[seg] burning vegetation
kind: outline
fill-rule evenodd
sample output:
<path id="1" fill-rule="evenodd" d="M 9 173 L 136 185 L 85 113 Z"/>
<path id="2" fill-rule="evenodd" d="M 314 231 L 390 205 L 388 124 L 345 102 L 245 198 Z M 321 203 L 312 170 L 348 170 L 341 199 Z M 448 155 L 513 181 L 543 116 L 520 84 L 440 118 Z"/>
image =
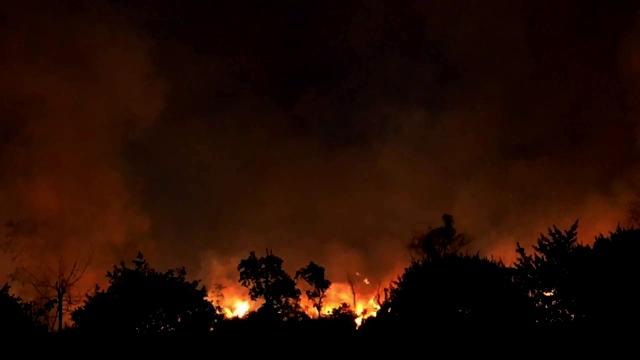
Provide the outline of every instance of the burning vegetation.
<path id="1" fill-rule="evenodd" d="M 457 232 L 451 215 L 443 215 L 443 226 L 428 230 L 408 245 L 416 257 L 397 279 L 384 288 L 376 287 L 362 273 L 347 274 L 347 283 L 332 283 L 325 275 L 324 267 L 312 261 L 291 275 L 283 269 L 284 260 L 268 249 L 262 257 L 253 251 L 237 265 L 238 283 L 246 295 L 226 296 L 227 288 L 217 284 L 209 291 L 199 280 L 189 281 L 184 267 L 163 272 L 154 269 L 140 252 L 131 265 L 122 262 L 107 273 L 108 287 L 98 287 L 74 308 L 64 307 L 66 298 L 58 292 L 51 298 L 37 298 L 27 302 L 11 294 L 8 284 L 0 291 L 0 308 L 4 330 L 47 333 L 100 333 L 117 331 L 122 334 L 234 334 L 238 331 L 300 332 L 327 331 L 339 334 L 367 334 L 406 335 L 427 323 L 434 329 L 480 329 L 490 325 L 495 331 L 534 330 L 556 331 L 560 330 L 591 331 L 638 319 L 634 296 L 628 286 L 639 274 L 631 258 L 640 250 L 640 229 L 619 227 L 607 236 L 600 235 L 591 246 L 578 243 L 578 221 L 566 230 L 550 228 L 547 235 L 541 235 L 530 254 L 516 243 L 517 260 L 512 266 L 475 254 L 464 253 L 467 235 Z M 56 319 L 68 318 L 66 325 L 53 327 L 47 322 L 52 313 Z M 77 280 L 81 275 L 75 262 L 70 276 L 60 278 Z M 67 285 L 66 292 L 74 282 L 63 283 L 59 280 L 53 288 Z M 43 282 L 33 282 L 33 286 L 43 286 Z M 230 293 L 241 294 L 236 287 Z"/>
<path id="2" fill-rule="evenodd" d="M 219 307 L 226 318 L 244 318 L 254 312 L 256 316 L 276 317 L 283 320 L 289 317 L 305 317 L 318 319 L 322 317 L 351 316 L 358 327 L 363 320 L 376 314 L 381 305 L 379 294 L 371 294 L 371 288 L 365 288 L 358 293 L 357 286 L 348 274 L 348 283 L 333 283 L 325 277 L 325 268 L 313 262 L 298 270 L 293 278 L 282 269 L 283 261 L 268 248 L 264 257 L 258 257 L 254 251 L 238 265 L 241 285 L 249 290 L 247 296 L 226 296 L 224 292 L 225 288 L 219 285 L 209 294 L 209 299 Z M 360 273 L 355 273 L 359 285 L 371 285 L 368 278 L 363 278 Z M 300 289 L 304 289 L 303 297 Z M 236 290 L 232 293 L 240 293 Z"/>

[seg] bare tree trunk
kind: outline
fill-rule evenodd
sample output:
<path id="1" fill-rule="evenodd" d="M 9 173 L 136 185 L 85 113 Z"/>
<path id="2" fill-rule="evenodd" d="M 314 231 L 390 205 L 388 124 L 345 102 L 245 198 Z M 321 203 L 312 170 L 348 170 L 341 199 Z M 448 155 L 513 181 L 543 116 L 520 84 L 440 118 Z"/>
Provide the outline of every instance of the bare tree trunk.
<path id="1" fill-rule="evenodd" d="M 357 301 L 355 288 L 353 283 L 350 277 L 349 272 L 347 275 L 348 282 L 350 286 L 352 294 L 353 300 L 353 309 L 354 313 L 357 312 Z"/>
<path id="2" fill-rule="evenodd" d="M 62 333 L 61 332 L 63 328 L 63 304 L 65 292 L 65 289 L 58 284 L 55 285 L 58 285 L 57 294 L 57 298 L 58 302 L 57 306 L 58 326 L 58 333 Z"/>

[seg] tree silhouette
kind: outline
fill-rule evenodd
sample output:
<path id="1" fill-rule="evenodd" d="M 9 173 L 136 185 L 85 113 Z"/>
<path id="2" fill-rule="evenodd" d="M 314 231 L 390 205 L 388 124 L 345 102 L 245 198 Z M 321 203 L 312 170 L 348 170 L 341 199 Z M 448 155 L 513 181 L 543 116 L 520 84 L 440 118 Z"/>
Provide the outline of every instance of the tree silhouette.
<path id="1" fill-rule="evenodd" d="M 583 315 L 579 311 L 575 296 L 579 292 L 578 285 L 585 282 L 579 277 L 585 275 L 581 263 L 582 259 L 586 257 L 589 248 L 577 243 L 578 225 L 578 219 L 574 224 L 567 230 L 562 231 L 555 226 L 548 229 L 548 235 L 541 234 L 533 248 L 534 252 L 530 256 L 518 242 L 516 250 L 518 257 L 514 265 L 516 270 L 516 280 L 534 301 L 539 310 L 540 322 L 548 324 L 569 322 Z"/>
<path id="2" fill-rule="evenodd" d="M 249 257 L 241 261 L 237 268 L 239 272 L 239 282 L 249 290 L 250 298 L 254 301 L 261 299 L 264 301 L 263 305 L 259 308 L 258 312 L 266 318 L 271 319 L 280 319 L 299 318 L 302 314 L 300 306 L 300 298 L 301 294 L 300 290 L 296 288 L 296 282 L 282 268 L 283 260 L 277 256 L 273 255 L 272 251 L 268 250 L 266 256 L 257 258 L 255 252 L 251 251 Z"/>
<path id="3" fill-rule="evenodd" d="M 47 266 L 45 270 L 33 264 L 27 265 L 18 265 L 10 276 L 11 280 L 16 280 L 24 284 L 29 284 L 37 294 L 37 299 L 30 303 L 35 311 L 44 323 L 46 323 L 50 331 L 62 331 L 64 324 L 64 318 L 81 300 L 81 295 L 74 292 L 76 286 L 81 280 L 91 260 L 90 255 L 81 264 L 78 257 L 70 264 L 66 264 L 62 255 L 58 260 L 57 267 Z M 3 250 L 10 255 L 12 261 L 19 260 L 23 253 L 32 243 L 38 232 L 38 226 L 37 222 L 26 219 L 19 221 L 10 221 L 6 224 L 7 230 L 2 246 Z"/>
<path id="4" fill-rule="evenodd" d="M 588 259 L 591 260 L 580 269 L 586 274 L 583 284 L 584 291 L 580 295 L 580 303 L 590 317 L 591 323 L 595 328 L 613 329 L 616 325 L 621 327 L 634 326 L 640 321 L 640 309 L 638 305 L 640 298 L 637 293 L 635 284 L 640 276 L 640 268 L 637 263 L 637 257 L 640 252 L 640 228 L 623 228 L 618 226 L 615 232 L 610 232 L 608 236 L 600 235 L 596 238 L 593 247 L 593 255 Z"/>
<path id="5" fill-rule="evenodd" d="M 57 329 L 58 332 L 62 331 L 64 324 L 64 315 L 71 311 L 79 303 L 80 299 L 72 294 L 72 291 L 76 285 L 82 278 L 89 264 L 89 260 L 83 264 L 79 264 L 79 260 L 75 260 L 67 269 L 61 256 L 57 269 L 50 267 L 47 268 L 47 272 L 42 275 L 36 275 L 22 266 L 18 271 L 26 274 L 26 281 L 34 288 L 38 295 L 38 303 L 41 305 L 39 310 L 44 311 L 43 316 L 50 330 Z M 49 316 L 49 310 L 55 309 L 55 316 Z"/>
<path id="6" fill-rule="evenodd" d="M 7 283 L 0 290 L 0 333 L 3 334 L 17 333 L 22 335 L 26 333 L 34 333 L 43 329 L 36 319 L 38 317 L 33 315 L 33 304 L 29 303 L 24 303 L 21 298 L 13 295 L 9 292 L 10 287 Z"/>
<path id="7" fill-rule="evenodd" d="M 348 303 L 343 303 L 338 306 L 334 308 L 325 316 L 318 320 L 326 321 L 332 326 L 326 331 L 336 331 L 337 329 L 341 329 L 349 331 L 353 331 L 357 328 L 356 324 L 356 320 L 358 316 Z"/>
<path id="8" fill-rule="evenodd" d="M 348 320 L 354 323 L 357 315 L 348 303 L 343 303 L 338 306 L 332 309 L 329 313 L 328 317 L 334 319 L 344 320 Z"/>
<path id="9" fill-rule="evenodd" d="M 265 256 L 259 257 L 253 252 L 238 264 L 239 283 L 248 289 L 252 300 L 264 301 L 262 306 L 247 317 L 223 320 L 221 309 L 209 301 L 207 289 L 197 281 L 187 281 L 185 268 L 159 272 L 152 268 L 140 252 L 130 266 L 122 262 L 106 274 L 110 285 L 105 289 L 97 288 L 71 316 L 76 326 L 65 334 L 188 334 L 190 339 L 197 333 L 208 334 L 216 327 L 214 339 L 235 339 L 242 336 L 270 343 L 267 333 L 291 340 L 321 338 L 330 334 L 350 344 L 406 338 L 417 331 L 435 343 L 491 329 L 493 336 L 507 336 L 520 330 L 538 329 L 539 324 L 551 326 L 538 333 L 549 334 L 546 341 L 560 334 L 597 334 L 597 330 L 613 331 L 635 326 L 640 320 L 640 296 L 636 295 L 635 284 L 640 273 L 636 258 L 640 250 L 640 229 L 618 227 L 614 232 L 597 237 L 592 247 L 578 244 L 578 220 L 566 231 L 554 226 L 538 238 L 530 255 L 517 243 L 518 258 L 512 267 L 479 255 L 460 254 L 467 239 L 454 228 L 452 218 L 445 214 L 444 225 L 412 240 L 412 249 L 420 254 L 384 292 L 384 301 L 378 291 L 377 301 L 380 307 L 376 315 L 364 320 L 355 313 L 356 293 L 352 277 L 347 273 L 354 305 L 344 303 L 324 315 L 326 295 L 331 286 L 324 267 L 310 261 L 291 277 L 283 268 L 283 260 L 268 250 Z M 63 272 L 62 259 L 58 270 L 49 269 L 49 278 L 37 277 L 21 269 L 40 294 L 36 302 L 25 302 L 11 294 L 8 285 L 0 288 L 0 331 L 21 334 L 40 331 L 46 334 L 47 314 L 56 314 L 52 321 L 60 332 L 61 313 L 70 311 L 59 304 L 70 304 L 69 291 L 82 275 L 85 268 L 76 262 Z M 305 315 L 300 306 L 301 292 L 295 287 L 301 279 L 310 287 L 305 292 L 319 316 L 312 319 Z M 220 296 L 224 288 L 218 287 L 215 292 Z"/>
<path id="10" fill-rule="evenodd" d="M 313 288 L 305 291 L 307 297 L 313 304 L 318 313 L 318 317 L 322 316 L 323 300 L 325 299 L 327 290 L 331 287 L 331 282 L 325 278 L 325 268 L 311 261 L 308 265 L 298 270 L 295 275 L 295 280 L 302 279 Z"/>
<path id="11" fill-rule="evenodd" d="M 468 243 L 468 239 L 464 234 L 458 233 L 454 225 L 453 215 L 445 214 L 442 216 L 443 226 L 434 229 L 430 229 L 424 234 L 414 237 L 409 245 L 409 249 L 418 256 L 419 259 L 428 260 L 439 258 L 452 254 L 457 254 Z"/>
<path id="12" fill-rule="evenodd" d="M 494 325 L 502 327 L 525 326 L 529 321 L 529 300 L 511 280 L 509 269 L 502 264 L 477 255 L 450 255 L 426 261 L 414 261 L 393 284 L 389 292 L 389 298 L 378 312 L 377 317 L 398 322 L 407 328 L 421 324 L 428 325 L 427 332 L 431 331 L 435 332 L 452 327 L 485 327 Z"/>
<path id="13" fill-rule="evenodd" d="M 115 332 L 123 334 L 183 333 L 206 332 L 211 331 L 215 323 L 222 320 L 218 310 L 211 302 L 207 301 L 207 289 L 200 285 L 200 281 L 187 281 L 185 267 L 161 273 L 151 268 L 140 252 L 133 262 L 134 268 L 127 267 L 123 261 L 107 274 L 109 285 L 106 290 L 96 289 L 95 294 L 87 296 L 84 305 L 73 312 L 72 317 L 78 329 L 89 332 Z"/>

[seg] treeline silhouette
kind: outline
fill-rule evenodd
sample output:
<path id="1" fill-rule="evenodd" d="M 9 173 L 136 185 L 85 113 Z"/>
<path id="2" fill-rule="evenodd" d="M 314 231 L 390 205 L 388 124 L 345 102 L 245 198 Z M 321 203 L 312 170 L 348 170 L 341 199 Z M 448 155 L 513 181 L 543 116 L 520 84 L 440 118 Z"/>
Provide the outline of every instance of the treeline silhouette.
<path id="1" fill-rule="evenodd" d="M 509 267 L 498 260 L 464 252 L 468 238 L 456 230 L 452 215 L 443 215 L 443 225 L 430 230 L 412 240 L 408 247 L 415 257 L 404 271 L 378 298 L 380 310 L 357 327 L 355 310 L 347 302 L 334 309 L 325 309 L 324 299 L 332 284 L 321 265 L 311 262 L 291 276 L 283 268 L 283 259 L 268 250 L 263 257 L 252 252 L 238 264 L 239 283 L 246 288 L 252 300 L 260 300 L 262 305 L 242 318 L 226 318 L 219 304 L 208 299 L 208 290 L 198 281 L 188 281 L 184 267 L 163 272 L 152 268 L 141 253 L 129 264 L 122 262 L 106 273 L 108 287 L 98 288 L 70 313 L 73 324 L 53 332 L 43 320 L 48 312 L 56 309 L 55 299 L 44 305 L 13 296 L 9 284 L 0 289 L 0 333 L 9 334 L 77 337 L 82 336 L 206 336 L 223 341 L 239 337 L 265 340 L 274 336 L 305 339 L 320 346 L 324 339 L 335 341 L 381 341 L 392 338 L 400 339 L 418 335 L 432 341 L 490 333 L 502 337 L 519 334 L 539 334 L 551 338 L 567 334 L 592 337 L 633 328 L 639 323 L 639 296 L 636 288 L 639 280 L 640 229 L 619 227 L 607 235 L 600 235 L 591 246 L 578 243 L 578 220 L 568 229 L 549 228 L 547 234 L 542 234 L 530 250 L 516 244 L 517 261 Z M 320 316 L 309 316 L 301 307 L 302 293 L 297 287 L 303 281 L 308 289 L 304 294 Z"/>

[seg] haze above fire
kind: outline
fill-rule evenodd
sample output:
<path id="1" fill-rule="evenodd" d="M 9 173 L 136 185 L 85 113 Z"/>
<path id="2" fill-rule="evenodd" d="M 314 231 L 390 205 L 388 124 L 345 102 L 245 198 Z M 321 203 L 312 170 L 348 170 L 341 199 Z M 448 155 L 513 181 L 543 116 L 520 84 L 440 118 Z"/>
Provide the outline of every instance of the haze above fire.
<path id="1" fill-rule="evenodd" d="M 24 247 L 23 261 L 45 263 L 63 254 L 71 258 L 93 251 L 93 282 L 116 261 L 133 257 L 140 248 L 158 268 L 181 265 L 208 282 L 237 281 L 236 263 L 250 251 L 272 248 L 292 270 L 312 260 L 326 266 L 329 278 L 344 283 L 347 272 L 360 271 L 375 282 L 389 277 L 407 264 L 405 245 L 416 231 L 439 225 L 441 213 L 454 213 L 458 227 L 473 238 L 471 250 L 508 258 L 514 256 L 515 240 L 527 245 L 549 225 L 567 226 L 580 217 L 582 241 L 590 242 L 595 233 L 613 228 L 624 216 L 626 203 L 635 196 L 637 157 L 637 115 L 638 30 L 635 9 L 616 4 L 563 1 L 547 5 L 498 0 L 485 2 L 415 1 L 398 6 L 396 1 L 303 2 L 183 1 L 151 9 L 144 1 L 111 2 L 46 1 L 3 4 L 0 44 L 6 55 L 0 59 L 0 214 L 2 221 L 30 219 L 38 223 L 38 231 Z M 6 274 L 16 264 L 4 262 Z"/>

